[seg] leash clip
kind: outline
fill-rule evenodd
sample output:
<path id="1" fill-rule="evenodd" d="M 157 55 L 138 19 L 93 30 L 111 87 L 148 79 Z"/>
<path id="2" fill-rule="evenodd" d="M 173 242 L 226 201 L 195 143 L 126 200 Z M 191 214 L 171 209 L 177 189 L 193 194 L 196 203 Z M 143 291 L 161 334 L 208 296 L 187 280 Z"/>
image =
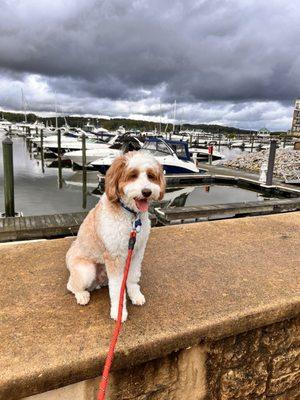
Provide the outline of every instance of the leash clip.
<path id="1" fill-rule="evenodd" d="M 133 225 L 133 230 L 134 230 L 138 233 L 140 232 L 142 224 L 140 217 L 138 217 L 138 218 L 134 220 Z"/>

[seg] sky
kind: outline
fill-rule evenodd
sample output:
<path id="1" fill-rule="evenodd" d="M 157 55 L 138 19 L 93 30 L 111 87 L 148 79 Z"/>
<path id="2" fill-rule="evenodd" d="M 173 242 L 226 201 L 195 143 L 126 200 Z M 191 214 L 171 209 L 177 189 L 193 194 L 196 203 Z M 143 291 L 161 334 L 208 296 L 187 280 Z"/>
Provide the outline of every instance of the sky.
<path id="1" fill-rule="evenodd" d="M 300 1 L 295 0 L 112 0 L 0 0 L 0 109 L 22 110 L 21 88 L 25 94 L 27 109 L 45 114 L 54 111 L 56 102 L 60 113 L 143 119 L 158 121 L 174 121 L 174 100 L 177 104 L 176 123 L 213 123 L 249 129 L 267 128 L 273 130 L 286 130 L 290 128 L 295 99 L 300 96 Z"/>

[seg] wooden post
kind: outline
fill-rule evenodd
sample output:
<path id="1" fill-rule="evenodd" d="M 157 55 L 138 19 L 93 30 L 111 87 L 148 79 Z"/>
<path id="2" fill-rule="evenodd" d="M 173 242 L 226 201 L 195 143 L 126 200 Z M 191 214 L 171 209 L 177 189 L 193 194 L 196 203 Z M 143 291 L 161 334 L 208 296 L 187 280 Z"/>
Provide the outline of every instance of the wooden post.
<path id="1" fill-rule="evenodd" d="M 57 134 L 58 152 L 58 188 L 61 189 L 62 187 L 62 171 L 61 154 L 61 130 L 59 129 L 57 130 Z"/>
<path id="2" fill-rule="evenodd" d="M 276 140 L 272 139 L 271 138 L 270 145 L 269 155 L 268 164 L 267 177 L 266 182 L 266 186 L 272 186 L 273 180 L 273 174 L 275 161 L 276 149 Z"/>
<path id="3" fill-rule="evenodd" d="M 286 144 L 287 135 L 285 133 L 283 141 L 283 148 L 285 148 Z"/>
<path id="4" fill-rule="evenodd" d="M 13 160 L 13 141 L 8 137 L 2 141 L 3 155 L 4 182 L 4 188 L 5 210 L 5 217 L 15 217 L 14 189 L 14 183 Z"/>
<path id="5" fill-rule="evenodd" d="M 254 142 L 254 136 L 252 133 L 251 140 L 251 154 L 253 152 Z"/>
<path id="6" fill-rule="evenodd" d="M 84 132 L 82 135 L 82 197 L 82 208 L 84 208 L 85 209 L 87 205 L 87 180 L 86 161 L 86 136 Z"/>
<path id="7" fill-rule="evenodd" d="M 213 145 L 209 145 L 208 147 L 208 151 L 209 157 L 208 156 L 209 160 L 209 164 L 212 165 L 213 155 Z"/>
<path id="8" fill-rule="evenodd" d="M 43 129 L 41 129 L 40 132 L 40 145 L 41 159 L 42 173 L 46 172 L 45 171 L 44 166 L 44 157 L 43 140 Z"/>

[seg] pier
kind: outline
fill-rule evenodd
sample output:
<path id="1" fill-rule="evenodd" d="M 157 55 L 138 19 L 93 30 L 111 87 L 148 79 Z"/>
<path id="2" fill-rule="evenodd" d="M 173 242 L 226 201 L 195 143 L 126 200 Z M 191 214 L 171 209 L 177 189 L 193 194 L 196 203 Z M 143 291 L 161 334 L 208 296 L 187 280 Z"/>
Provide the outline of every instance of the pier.
<path id="1" fill-rule="evenodd" d="M 18 217 L 0 218 L 0 242 L 14 241 L 19 240 L 42 239 L 47 239 L 65 236 L 73 236 L 77 234 L 79 227 L 87 214 L 87 212 L 80 212 L 76 213 L 71 213 L 47 215 Z"/>
<path id="2" fill-rule="evenodd" d="M 108 395 L 109 400 L 132 399 L 164 399 L 179 398 L 203 400 L 217 392 L 221 395 L 216 399 L 296 399 L 300 389 L 299 375 L 300 295 L 299 289 L 300 273 L 300 213 L 285 214 L 157 228 L 152 229 L 143 264 L 143 272 L 141 286 L 146 298 L 145 307 L 135 307 L 128 302 L 129 317 L 124 325 L 118 345 Z M 0 331 L 0 400 L 15 400 L 24 398 L 28 400 L 75 399 L 94 399 L 114 323 L 109 319 L 109 296 L 106 288 L 93 292 L 90 303 L 84 307 L 79 306 L 66 288 L 68 273 L 65 266 L 65 253 L 74 239 L 65 238 L 55 240 L 0 245 L 1 268 L 0 293 L 1 318 L 4 323 Z"/>

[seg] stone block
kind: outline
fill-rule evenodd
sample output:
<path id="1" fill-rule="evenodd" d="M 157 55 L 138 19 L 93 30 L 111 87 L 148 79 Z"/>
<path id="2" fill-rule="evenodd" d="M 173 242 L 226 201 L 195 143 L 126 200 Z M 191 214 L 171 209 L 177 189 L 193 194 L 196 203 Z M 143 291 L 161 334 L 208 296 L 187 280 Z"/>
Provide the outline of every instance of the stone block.
<path id="1" fill-rule="evenodd" d="M 272 376 L 271 374 L 272 379 L 275 379 L 280 377 L 284 375 L 286 375 L 300 371 L 300 348 L 292 348 L 286 353 L 276 356 L 272 361 Z"/>
<path id="2" fill-rule="evenodd" d="M 231 369 L 227 371 L 222 375 L 220 383 L 220 400 L 245 399 L 252 396 L 260 396 L 265 392 L 267 379 L 268 374 L 266 364 L 261 361 L 254 365 L 250 364 L 238 369 Z"/>

